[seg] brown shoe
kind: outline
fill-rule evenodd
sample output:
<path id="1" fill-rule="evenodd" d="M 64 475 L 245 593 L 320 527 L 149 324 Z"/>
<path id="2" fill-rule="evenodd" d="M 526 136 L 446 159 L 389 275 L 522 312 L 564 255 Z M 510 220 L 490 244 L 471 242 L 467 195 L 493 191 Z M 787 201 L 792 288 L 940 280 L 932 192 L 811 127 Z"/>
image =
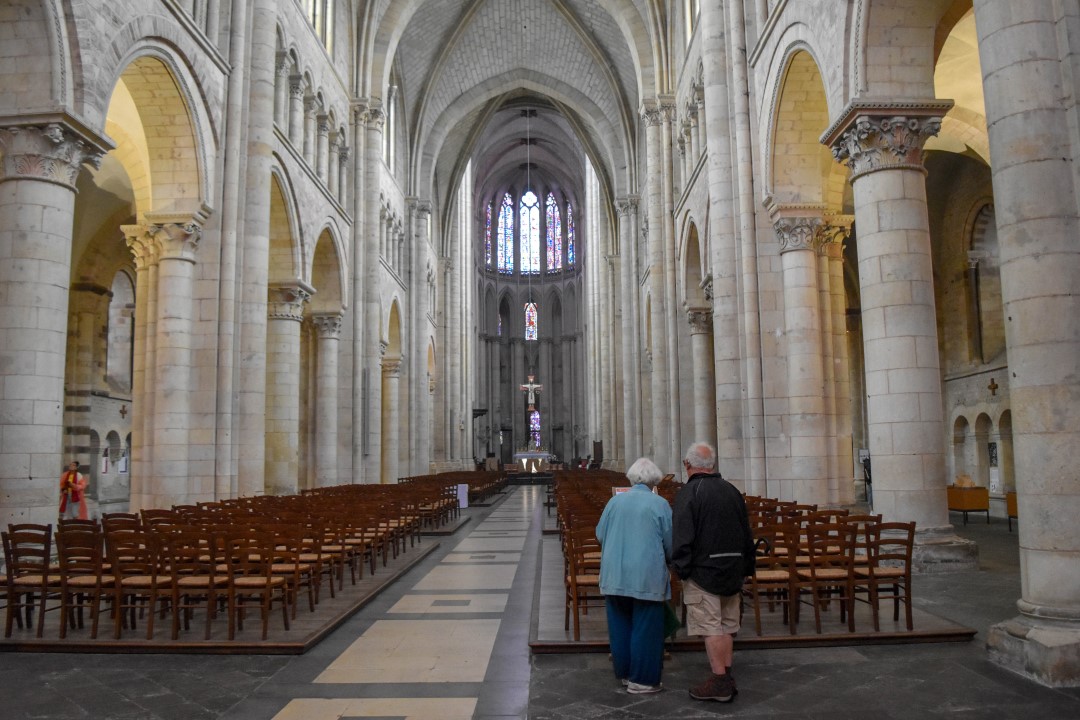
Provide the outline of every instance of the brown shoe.
<path id="1" fill-rule="evenodd" d="M 697 700 L 709 700 L 724 703 L 732 702 L 737 693 L 734 679 L 730 674 L 718 675 L 713 674 L 706 680 L 697 686 L 690 688 L 689 693 L 691 697 Z"/>

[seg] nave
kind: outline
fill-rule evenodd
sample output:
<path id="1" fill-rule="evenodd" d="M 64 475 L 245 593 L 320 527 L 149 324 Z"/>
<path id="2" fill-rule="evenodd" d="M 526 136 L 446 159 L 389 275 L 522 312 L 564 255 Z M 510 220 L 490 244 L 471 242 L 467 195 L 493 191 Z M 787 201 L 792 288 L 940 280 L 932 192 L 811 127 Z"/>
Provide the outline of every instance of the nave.
<path id="1" fill-rule="evenodd" d="M 464 509 L 469 522 L 450 538 L 423 539 L 440 547 L 304 656 L 0 654 L 5 718 L 137 718 L 141 720 L 259 720 L 352 718 L 577 720 L 581 718 L 686 718 L 740 715 L 796 719 L 859 717 L 898 718 L 956 717 L 971 720 L 1080 717 L 1080 689 L 1048 689 L 990 663 L 984 649 L 987 629 L 1013 613 L 1019 577 L 1018 535 L 1008 532 L 1002 519 L 956 526 L 957 534 L 980 544 L 980 570 L 917 576 L 917 608 L 979 629 L 973 642 L 736 651 L 740 695 L 733 706 L 695 702 L 684 691 L 706 668 L 702 652 L 675 652 L 665 664 L 665 692 L 652 696 L 628 696 L 614 679 L 605 653 L 529 655 L 545 512 L 542 486 L 516 486 L 493 498 L 491 506 Z M 561 614 L 561 606 L 540 606 L 541 612 Z"/>

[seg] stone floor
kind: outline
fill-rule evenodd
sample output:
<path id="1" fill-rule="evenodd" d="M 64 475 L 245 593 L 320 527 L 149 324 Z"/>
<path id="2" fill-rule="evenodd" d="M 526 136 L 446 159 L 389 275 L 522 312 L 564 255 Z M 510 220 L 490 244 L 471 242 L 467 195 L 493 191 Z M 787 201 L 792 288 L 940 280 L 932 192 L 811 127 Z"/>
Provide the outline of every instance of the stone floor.
<path id="1" fill-rule="evenodd" d="M 615 681 L 604 653 L 529 656 L 529 647 L 544 511 L 540 487 L 514 487 L 490 507 L 470 508 L 471 521 L 453 537 L 440 539 L 436 550 L 311 651 L 302 656 L 102 655 L 51 653 L 0 654 L 0 718 L 85 718 L 269 720 L 340 718 L 477 719 L 662 718 L 724 717 L 857 718 L 1080 718 L 1080 690 L 1049 690 L 988 663 L 982 643 L 987 627 L 1014 614 L 1019 591 L 1017 534 L 1009 533 L 1004 520 L 958 526 L 959 533 L 980 543 L 980 571 L 915 578 L 918 608 L 979 630 L 974 642 L 829 648 L 746 650 L 736 655 L 739 696 L 730 706 L 692 701 L 685 692 L 707 669 L 703 652 L 674 653 L 664 670 L 667 691 L 653 696 L 628 696 Z M 561 605 L 542 612 L 561 612 Z"/>

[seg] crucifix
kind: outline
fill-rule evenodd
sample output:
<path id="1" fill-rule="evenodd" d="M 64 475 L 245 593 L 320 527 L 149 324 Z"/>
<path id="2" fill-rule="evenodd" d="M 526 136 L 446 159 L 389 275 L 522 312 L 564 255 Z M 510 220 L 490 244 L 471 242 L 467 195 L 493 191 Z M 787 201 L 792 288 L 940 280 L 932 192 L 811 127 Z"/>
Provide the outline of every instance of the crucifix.
<path id="1" fill-rule="evenodd" d="M 535 410 L 535 394 L 543 388 L 542 384 L 536 384 L 534 381 L 534 376 L 530 374 L 528 377 L 529 382 L 520 386 L 520 390 L 528 392 L 528 408 L 530 412 Z"/>

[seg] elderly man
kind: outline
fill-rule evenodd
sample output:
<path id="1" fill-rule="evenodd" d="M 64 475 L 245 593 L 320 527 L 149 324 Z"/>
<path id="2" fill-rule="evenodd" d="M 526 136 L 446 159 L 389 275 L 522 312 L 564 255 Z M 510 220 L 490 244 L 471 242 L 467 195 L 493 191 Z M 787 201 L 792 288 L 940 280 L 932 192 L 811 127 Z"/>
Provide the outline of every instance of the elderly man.
<path id="1" fill-rule="evenodd" d="M 672 513 L 668 502 L 651 491 L 661 481 L 662 473 L 649 458 L 640 458 L 626 472 L 631 484 L 630 490 L 616 495 L 609 500 L 596 527 L 596 535 L 602 546 L 600 589 L 605 596 L 610 646 L 615 673 L 631 694 L 655 693 L 663 689 L 661 682 L 664 634 L 664 605 L 670 594 L 669 573 L 667 563 L 671 553 L 672 533 Z"/>
<path id="2" fill-rule="evenodd" d="M 754 547 L 745 502 L 740 491 L 715 472 L 716 451 L 707 443 L 694 443 L 687 451 L 684 462 L 688 477 L 687 483 L 676 496 L 673 514 L 672 568 L 684 582 L 683 599 L 687 609 L 687 629 L 689 634 L 703 636 L 712 674 L 700 684 L 690 689 L 689 694 L 695 699 L 731 702 L 737 693 L 735 681 L 731 673 L 733 658 L 733 637 L 740 628 L 741 591 L 744 579 L 754 569 Z"/>

